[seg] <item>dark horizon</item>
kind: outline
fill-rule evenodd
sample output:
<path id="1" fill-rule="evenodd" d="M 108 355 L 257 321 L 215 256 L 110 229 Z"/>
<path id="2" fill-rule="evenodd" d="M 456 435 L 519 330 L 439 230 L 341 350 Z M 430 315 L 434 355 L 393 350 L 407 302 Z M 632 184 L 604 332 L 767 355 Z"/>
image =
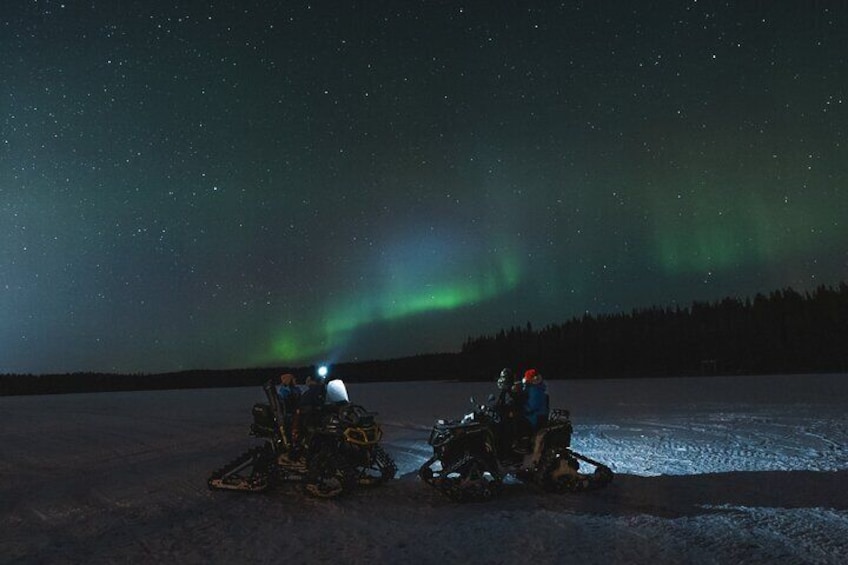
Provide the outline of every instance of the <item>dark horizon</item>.
<path id="1" fill-rule="evenodd" d="M 728 297 L 712 303 L 693 302 L 691 307 L 660 308 L 656 307 L 595 317 L 588 315 L 534 330 L 531 324 L 501 330 L 494 334 L 468 338 L 459 352 L 421 354 L 400 358 L 336 363 L 330 367 L 330 378 L 340 378 L 348 382 L 447 380 L 492 381 L 504 366 L 519 372 L 531 367 L 554 379 L 582 379 L 832 373 L 848 373 L 848 354 L 843 348 L 848 339 L 848 282 L 835 287 L 821 286 L 811 293 L 801 294 L 789 287 L 741 300 Z M 207 388 L 257 385 L 292 371 L 302 384 L 317 368 L 313 366 L 227 369 L 201 369 L 167 373 L 122 375 L 86 372 L 48 375 L 0 375 L 0 395 L 190 388 Z"/>

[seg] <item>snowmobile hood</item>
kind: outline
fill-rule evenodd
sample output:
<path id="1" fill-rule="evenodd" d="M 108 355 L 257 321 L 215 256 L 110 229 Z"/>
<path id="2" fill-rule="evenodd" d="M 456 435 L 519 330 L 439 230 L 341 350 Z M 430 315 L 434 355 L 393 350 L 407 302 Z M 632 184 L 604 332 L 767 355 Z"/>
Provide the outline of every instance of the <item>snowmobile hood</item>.
<path id="1" fill-rule="evenodd" d="M 326 388 L 325 404 L 331 404 L 348 403 L 349 399 L 344 382 L 338 378 L 327 383 Z"/>

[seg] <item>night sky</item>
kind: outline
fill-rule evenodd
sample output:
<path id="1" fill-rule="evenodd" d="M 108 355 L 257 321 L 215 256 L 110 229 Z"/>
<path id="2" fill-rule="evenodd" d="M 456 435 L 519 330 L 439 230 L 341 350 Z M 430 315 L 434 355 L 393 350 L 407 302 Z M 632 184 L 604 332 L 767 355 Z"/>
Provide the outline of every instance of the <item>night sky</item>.
<path id="1" fill-rule="evenodd" d="M 339 362 L 458 350 L 465 339 L 516 325 L 562 323 L 575 316 L 747 296 L 790 286 L 800 291 L 848 279 L 848 4 L 823 1 L 514 2 L 382 1 L 335 2 L 99 0 L 13 1 L 0 10 L 0 374 L 93 371 L 142 372 Z"/>

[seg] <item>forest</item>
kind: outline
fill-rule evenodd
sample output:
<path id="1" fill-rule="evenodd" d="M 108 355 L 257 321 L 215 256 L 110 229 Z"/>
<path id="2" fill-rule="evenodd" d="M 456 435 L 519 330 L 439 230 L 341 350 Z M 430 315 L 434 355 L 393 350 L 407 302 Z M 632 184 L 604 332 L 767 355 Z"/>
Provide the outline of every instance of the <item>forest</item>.
<path id="1" fill-rule="evenodd" d="M 714 375 L 848 372 L 848 284 L 842 282 L 837 287 L 823 286 L 803 293 L 787 288 L 743 299 L 728 297 L 716 302 L 694 302 L 688 307 L 654 307 L 613 314 L 586 315 L 536 330 L 529 321 L 525 326 L 503 329 L 492 335 L 467 338 L 459 352 L 427 354 L 401 358 L 337 364 L 332 367 L 332 375 L 350 382 L 421 380 L 494 380 L 503 366 L 520 371 L 533 366 L 552 379 L 666 377 Z M 258 385 L 284 372 L 293 372 L 301 383 L 316 368 L 308 367 L 270 367 L 227 370 L 196 370 L 171 373 L 118 375 L 103 373 L 83 373 L 40 375 L 0 374 L 0 395 L 247 386 Z"/>
<path id="2" fill-rule="evenodd" d="M 848 371 L 848 284 L 842 282 L 836 287 L 820 286 L 813 291 L 802 294 L 790 288 L 757 295 L 752 299 L 725 298 L 716 302 L 693 302 L 690 307 L 655 307 L 624 313 L 592 316 L 587 314 L 564 323 L 534 330 L 530 324 L 501 331 L 494 335 L 467 339 L 462 348 L 462 354 L 478 360 L 497 359 L 505 366 L 538 366 L 550 374 L 568 378 L 803 373 Z"/>

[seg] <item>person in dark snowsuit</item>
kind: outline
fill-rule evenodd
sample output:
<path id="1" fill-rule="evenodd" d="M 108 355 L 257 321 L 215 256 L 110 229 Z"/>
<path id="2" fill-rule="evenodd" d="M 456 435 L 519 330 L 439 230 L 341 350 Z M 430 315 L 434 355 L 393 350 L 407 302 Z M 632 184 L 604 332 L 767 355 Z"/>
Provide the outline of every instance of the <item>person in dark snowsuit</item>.
<path id="1" fill-rule="evenodd" d="M 323 379 L 317 376 L 310 375 L 306 380 L 307 389 L 301 395 L 298 407 L 302 410 L 316 409 L 323 405 L 326 395 L 326 387 Z"/>
<path id="2" fill-rule="evenodd" d="M 515 381 L 513 373 L 509 368 L 504 368 L 501 372 L 497 381 L 497 385 L 499 392 L 495 402 L 495 407 L 500 410 L 507 410 L 521 405 L 522 401 L 523 392 L 519 383 Z"/>
<path id="3" fill-rule="evenodd" d="M 309 431 L 313 427 L 318 424 L 318 420 L 320 416 L 320 409 L 324 404 L 326 396 L 326 387 L 323 377 L 310 375 L 306 380 L 307 389 L 300 395 L 298 405 L 293 422 L 293 446 L 298 449 L 303 430 Z"/>
<path id="4" fill-rule="evenodd" d="M 524 418 L 523 411 L 525 396 L 520 381 L 516 381 L 512 369 L 504 368 L 501 372 L 497 381 L 499 393 L 493 406 L 501 418 L 499 429 L 501 452 L 507 454 L 515 451 L 516 444 L 521 437 L 529 436 L 530 430 Z"/>
<path id="5" fill-rule="evenodd" d="M 285 373 L 280 376 L 280 384 L 276 389 L 283 415 L 283 422 L 288 442 L 291 443 L 293 438 L 292 428 L 295 414 L 299 405 L 300 395 L 300 391 L 296 384 L 295 376 L 290 373 Z"/>

